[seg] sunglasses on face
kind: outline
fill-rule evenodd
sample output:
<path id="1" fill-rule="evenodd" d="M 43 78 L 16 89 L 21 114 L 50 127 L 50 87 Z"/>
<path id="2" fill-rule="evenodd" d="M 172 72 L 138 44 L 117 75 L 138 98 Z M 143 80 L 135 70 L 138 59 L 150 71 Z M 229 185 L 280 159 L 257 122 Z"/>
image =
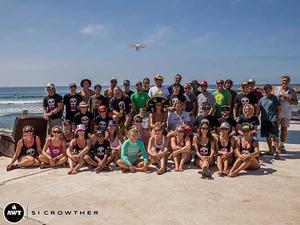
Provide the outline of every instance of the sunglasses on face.
<path id="1" fill-rule="evenodd" d="M 201 130 L 208 130 L 208 127 L 201 127 Z"/>
<path id="2" fill-rule="evenodd" d="M 191 89 L 191 87 L 186 87 L 183 89 Z"/>
<path id="3" fill-rule="evenodd" d="M 24 133 L 34 132 L 33 131 L 33 130 L 25 130 Z"/>
<path id="4" fill-rule="evenodd" d="M 142 120 L 136 120 L 135 123 L 142 123 Z"/>
<path id="5" fill-rule="evenodd" d="M 223 85 L 223 83 L 222 82 L 218 82 L 217 85 Z"/>
<path id="6" fill-rule="evenodd" d="M 55 134 L 60 134 L 62 132 L 58 130 L 57 130 L 52 132 Z"/>
<path id="7" fill-rule="evenodd" d="M 230 130 L 227 128 L 221 128 L 221 130 L 226 131 Z"/>

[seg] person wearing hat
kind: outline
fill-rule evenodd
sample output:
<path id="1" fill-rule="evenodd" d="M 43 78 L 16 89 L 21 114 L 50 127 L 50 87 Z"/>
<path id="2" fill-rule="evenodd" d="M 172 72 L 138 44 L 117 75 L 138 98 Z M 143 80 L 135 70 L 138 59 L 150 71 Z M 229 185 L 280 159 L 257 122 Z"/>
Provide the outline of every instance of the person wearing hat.
<path id="1" fill-rule="evenodd" d="M 250 78 L 248 81 L 248 83 L 250 87 L 250 93 L 251 93 L 256 96 L 257 101 L 261 100 L 259 99 L 263 97 L 262 93 L 257 89 L 259 88 L 256 88 L 256 83 L 254 79 Z"/>
<path id="2" fill-rule="evenodd" d="M 111 150 L 110 143 L 109 141 L 105 139 L 105 130 L 101 129 L 100 129 L 95 132 L 96 139 L 94 143 L 93 143 L 89 152 L 89 153 L 84 156 L 84 160 L 87 164 L 92 166 L 96 168 L 93 170 L 97 173 L 101 172 L 105 167 L 109 166 L 108 162 L 112 162 L 113 161 L 108 158 L 111 156 Z"/>
<path id="3" fill-rule="evenodd" d="M 90 97 L 96 93 L 92 90 L 90 88 L 92 84 L 91 80 L 87 79 L 83 79 L 80 83 L 80 85 L 82 88 L 82 90 L 78 93 L 83 97 L 83 101 L 86 102 L 88 102 Z"/>
<path id="4" fill-rule="evenodd" d="M 168 90 L 164 85 L 163 87 L 163 83 L 164 77 L 162 75 L 158 74 L 154 77 L 155 85 L 149 89 L 148 95 L 151 97 L 158 97 L 156 96 L 168 98 L 170 94 Z"/>
<path id="5" fill-rule="evenodd" d="M 131 95 L 135 92 L 131 90 L 130 89 L 130 81 L 128 80 L 124 80 L 123 83 L 124 91 L 124 95 L 127 95 L 130 99 Z"/>
<path id="6" fill-rule="evenodd" d="M 106 89 L 105 88 L 104 95 L 110 102 L 111 99 L 114 95 L 114 90 L 117 86 L 118 82 L 116 78 L 112 78 L 110 81 L 110 87 Z"/>
<path id="7" fill-rule="evenodd" d="M 251 134 L 255 136 L 258 134 L 257 129 L 260 124 L 258 117 L 257 118 L 254 114 L 254 106 L 251 104 L 245 104 L 243 108 L 243 115 L 239 116 L 238 116 L 236 121 L 237 123 L 236 128 L 239 135 L 243 135 L 242 130 L 242 124 L 247 123 L 251 124 L 250 125 L 251 130 Z"/>
<path id="8" fill-rule="evenodd" d="M 214 96 L 216 102 L 215 107 L 214 114 L 216 118 L 220 118 L 221 116 L 221 109 L 223 105 L 231 105 L 231 94 L 228 90 L 224 89 L 223 84 L 224 86 L 224 81 L 219 79 L 219 80 L 216 81 L 217 88 L 216 91 L 214 91 L 212 95 Z"/>
<path id="9" fill-rule="evenodd" d="M 230 132 L 231 128 L 230 124 L 226 122 L 222 122 L 220 126 L 219 137 L 218 135 L 217 142 L 217 146 L 216 144 L 217 150 L 217 160 L 216 160 L 218 171 L 218 175 L 221 176 L 227 175 L 229 171 L 228 170 L 233 161 L 233 156 L 235 140 L 234 137 L 230 136 Z"/>
<path id="10" fill-rule="evenodd" d="M 210 168 L 214 163 L 215 143 L 215 139 L 213 135 L 211 133 L 211 128 L 207 119 L 203 119 L 197 127 L 197 133 L 193 138 L 193 146 L 196 154 L 195 157 L 194 164 L 200 168 L 202 173 L 202 178 L 209 178 L 211 177 Z"/>
<path id="11" fill-rule="evenodd" d="M 170 85 L 168 88 L 168 90 L 171 96 L 173 93 L 173 89 L 174 85 L 178 86 L 179 88 L 179 92 L 180 94 L 184 94 L 184 89 L 182 85 L 180 83 L 182 79 L 182 76 L 180 74 L 176 74 L 174 77 L 174 84 Z"/>
<path id="12" fill-rule="evenodd" d="M 143 91 L 148 94 L 150 87 L 150 79 L 146 77 L 146 78 L 143 79 Z"/>
<path id="13" fill-rule="evenodd" d="M 200 82 L 201 92 L 197 97 L 198 110 L 197 114 L 198 116 L 203 114 L 202 105 L 202 104 L 206 102 L 208 103 L 210 107 L 210 112 L 209 110 L 208 115 L 213 115 L 214 111 L 214 109 L 216 102 L 214 96 L 212 95 L 207 91 L 208 85 L 207 81 L 203 80 Z"/>
<path id="14" fill-rule="evenodd" d="M 52 130 L 52 129 L 55 125 L 62 126 L 63 107 L 64 107 L 62 96 L 56 93 L 56 89 L 54 84 L 52 83 L 48 83 L 46 87 L 46 90 L 48 94 L 43 100 L 43 116 L 48 122 L 48 134 L 50 134 Z"/>
<path id="15" fill-rule="evenodd" d="M 250 124 L 246 123 L 242 125 L 243 136 L 237 139 L 235 146 L 235 153 L 237 156 L 237 158 L 228 174 L 229 177 L 233 177 L 237 176 L 240 171 L 249 169 L 251 170 L 260 168 L 259 158 L 258 158 L 260 153 L 259 149 L 258 140 L 251 135 L 250 130 Z"/>
<path id="16" fill-rule="evenodd" d="M 106 130 L 108 126 L 108 122 L 113 119 L 108 115 L 108 109 L 105 105 L 101 105 L 100 107 L 99 105 L 98 111 L 99 115 L 95 118 L 94 131 L 96 131 L 100 129 L 105 130 Z"/>
<path id="17" fill-rule="evenodd" d="M 211 112 L 211 107 L 209 103 L 207 102 L 203 102 L 201 106 L 201 109 L 202 113 L 196 117 L 193 123 L 194 130 L 196 131 L 197 128 L 200 124 L 203 119 L 205 119 L 209 121 L 209 124 L 212 131 L 215 131 L 217 126 L 218 126 L 218 122 L 216 118 L 208 113 Z"/>
<path id="18" fill-rule="evenodd" d="M 220 133 L 220 125 L 225 122 L 229 124 L 231 129 L 229 135 L 232 136 L 236 134 L 236 122 L 230 115 L 230 106 L 226 105 L 223 105 L 221 109 L 221 117 L 217 119 L 218 123 L 218 130 Z"/>
<path id="19" fill-rule="evenodd" d="M 127 169 L 131 172 L 146 172 L 148 168 L 148 161 L 149 161 L 147 152 L 144 145 L 142 141 L 138 139 L 138 130 L 134 128 L 131 128 L 128 134 L 128 139 L 122 144 L 121 153 L 121 159 L 117 160 L 117 164 L 122 170 L 124 173 Z M 142 161 L 138 156 L 138 152 L 141 152 L 143 159 Z"/>
<path id="20" fill-rule="evenodd" d="M 231 117 L 233 117 L 233 113 L 234 101 L 237 94 L 237 92 L 236 91 L 232 89 L 233 83 L 234 82 L 230 79 L 226 79 L 228 80 L 225 80 L 224 84 L 224 88 L 230 92 L 231 94 L 231 98 L 230 113 Z"/>
<path id="21" fill-rule="evenodd" d="M 145 107 L 147 102 L 149 99 L 150 98 L 148 94 L 143 91 L 143 88 L 141 80 L 136 83 L 136 92 L 133 93 L 130 97 L 135 106 L 136 112 L 139 113 L 141 108 L 143 108 Z"/>
<path id="22" fill-rule="evenodd" d="M 100 84 L 96 84 L 94 87 L 95 94 L 92 96 L 90 98 L 88 102 L 89 107 L 89 111 L 92 113 L 94 118 L 96 118 L 99 114 L 98 110 L 99 106 L 103 105 L 107 107 L 109 107 L 109 102 L 107 98 L 103 95 L 101 93 L 102 88 Z"/>
<path id="23" fill-rule="evenodd" d="M 255 114 L 257 117 L 259 109 L 258 108 L 258 102 L 256 96 L 251 93 L 250 92 L 250 88 L 248 82 L 249 81 L 243 81 L 241 85 L 242 87 L 242 92 L 237 95 L 234 101 L 234 105 L 233 114 L 234 119 L 237 119 L 237 117 L 242 115 L 243 113 L 243 106 L 246 104 L 252 104 L 255 108 Z"/>
<path id="24" fill-rule="evenodd" d="M 84 100 L 83 99 L 81 95 L 77 93 L 77 88 L 76 83 L 71 83 L 70 85 L 69 83 L 69 88 L 70 92 L 64 95 L 63 100 L 65 107 L 65 115 L 66 119 L 72 122 L 75 115 L 75 114 L 79 112 L 79 103 Z"/>
<path id="25" fill-rule="evenodd" d="M 298 104 L 298 100 L 296 91 L 293 88 L 289 87 L 291 80 L 290 76 L 288 74 L 284 74 L 281 78 L 281 85 L 274 88 L 273 92 L 274 94 L 279 100 L 281 104 L 282 109 L 280 112 L 279 116 L 280 136 L 280 149 L 283 153 L 284 152 L 286 151 L 284 143 L 286 142 L 288 133 L 287 131 L 290 124 L 290 121 L 292 113 L 292 106 Z"/>
<path id="26" fill-rule="evenodd" d="M 200 85 L 198 81 L 196 80 L 192 80 L 194 81 L 191 81 L 192 90 L 193 94 L 197 97 L 201 92 L 199 89 Z"/>
<path id="27" fill-rule="evenodd" d="M 69 175 L 76 174 L 79 172 L 80 168 L 84 165 L 85 161 L 84 162 L 84 157 L 89 151 L 91 147 L 91 140 L 86 134 L 86 128 L 84 124 L 80 124 L 76 126 L 75 134 L 75 138 L 71 141 L 69 146 L 67 149 L 66 153 L 68 157 L 68 161 L 70 169 L 69 169 L 68 173 Z"/>
<path id="28" fill-rule="evenodd" d="M 258 104 L 259 104 L 260 111 L 261 115 L 261 137 L 265 137 L 270 151 L 267 153 L 272 155 L 274 154 L 272 144 L 272 140 L 275 147 L 275 159 L 279 159 L 281 157 L 279 156 L 280 148 L 279 150 L 278 127 L 279 116 L 281 109 L 281 104 L 277 97 L 273 94 L 272 93 L 272 87 L 269 83 L 264 86 L 265 96 L 260 99 Z"/>
<path id="29" fill-rule="evenodd" d="M 94 118 L 92 113 L 88 111 L 88 106 L 85 102 L 81 101 L 79 105 L 80 110 L 74 117 L 74 122 L 76 126 L 80 124 L 84 124 L 86 129 L 87 134 L 88 133 L 91 133 L 93 130 L 93 118 Z"/>

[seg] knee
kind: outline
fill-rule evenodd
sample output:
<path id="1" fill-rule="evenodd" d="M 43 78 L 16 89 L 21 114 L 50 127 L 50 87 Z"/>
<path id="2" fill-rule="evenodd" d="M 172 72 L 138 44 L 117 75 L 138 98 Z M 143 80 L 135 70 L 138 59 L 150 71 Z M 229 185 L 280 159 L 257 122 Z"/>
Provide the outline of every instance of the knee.
<path id="1" fill-rule="evenodd" d="M 88 161 L 92 159 L 91 158 L 89 155 L 86 155 L 83 157 L 84 161 Z"/>

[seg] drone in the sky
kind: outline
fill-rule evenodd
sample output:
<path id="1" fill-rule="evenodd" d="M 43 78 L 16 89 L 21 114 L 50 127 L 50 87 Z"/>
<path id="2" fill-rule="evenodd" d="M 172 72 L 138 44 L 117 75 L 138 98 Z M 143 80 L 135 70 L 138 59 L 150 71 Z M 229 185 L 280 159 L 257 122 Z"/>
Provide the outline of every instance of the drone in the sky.
<path id="1" fill-rule="evenodd" d="M 140 48 L 144 48 L 147 46 L 145 44 L 141 43 L 132 43 L 134 44 L 130 44 L 129 47 L 134 48 L 135 48 L 136 52 L 138 52 L 142 49 Z"/>

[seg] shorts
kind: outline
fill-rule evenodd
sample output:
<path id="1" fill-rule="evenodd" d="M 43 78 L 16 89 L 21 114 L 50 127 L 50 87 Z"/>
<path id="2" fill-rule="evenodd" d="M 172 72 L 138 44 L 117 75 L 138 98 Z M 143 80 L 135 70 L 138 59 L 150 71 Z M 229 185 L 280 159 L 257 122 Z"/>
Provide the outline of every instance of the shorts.
<path id="1" fill-rule="evenodd" d="M 279 134 L 278 127 L 278 123 L 276 122 L 266 121 L 262 121 L 261 124 L 261 137 L 278 137 L 278 132 Z"/>
<path id="2" fill-rule="evenodd" d="M 283 127 L 289 127 L 290 123 L 290 119 L 288 118 L 279 118 L 279 120 L 278 121 L 280 126 Z"/>

